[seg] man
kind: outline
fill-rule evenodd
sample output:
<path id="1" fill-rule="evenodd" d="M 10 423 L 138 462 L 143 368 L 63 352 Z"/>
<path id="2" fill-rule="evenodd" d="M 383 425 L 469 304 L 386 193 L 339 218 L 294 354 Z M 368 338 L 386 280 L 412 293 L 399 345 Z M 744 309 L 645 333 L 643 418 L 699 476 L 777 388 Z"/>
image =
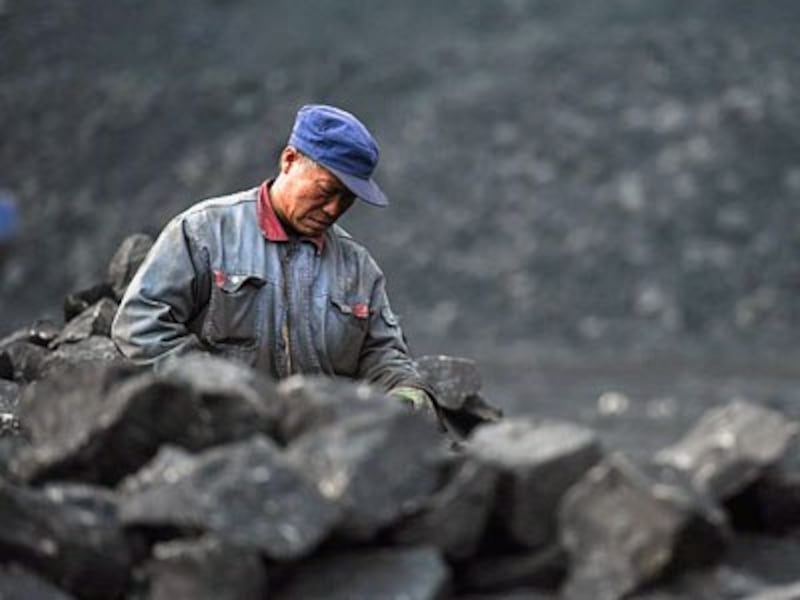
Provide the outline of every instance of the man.
<path id="1" fill-rule="evenodd" d="M 125 293 L 112 327 L 112 337 L 121 351 L 136 362 L 156 364 L 168 357 L 195 351 L 206 351 L 240 360 L 278 379 L 297 373 L 337 375 L 366 380 L 418 407 L 430 410 L 431 391 L 413 366 L 401 329 L 387 298 L 384 276 L 368 251 L 334 222 L 358 199 L 376 206 L 387 206 L 389 201 L 371 177 L 379 157 L 378 146 L 364 125 L 348 112 L 326 105 L 307 105 L 299 110 L 287 147 L 281 152 L 278 176 L 254 189 L 201 202 L 174 218 L 164 229 Z"/>

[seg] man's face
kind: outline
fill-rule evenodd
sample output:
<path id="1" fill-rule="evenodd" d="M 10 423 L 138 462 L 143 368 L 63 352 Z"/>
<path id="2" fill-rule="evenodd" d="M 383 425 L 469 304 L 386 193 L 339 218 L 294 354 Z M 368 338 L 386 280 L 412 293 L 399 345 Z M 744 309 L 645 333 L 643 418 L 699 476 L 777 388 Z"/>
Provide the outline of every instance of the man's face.
<path id="1" fill-rule="evenodd" d="M 275 211 L 283 222 L 301 235 L 313 237 L 320 235 L 351 207 L 356 197 L 331 172 L 304 157 L 295 150 L 290 147 L 285 149 L 281 157 L 281 175 L 273 186 L 273 197 Z"/>

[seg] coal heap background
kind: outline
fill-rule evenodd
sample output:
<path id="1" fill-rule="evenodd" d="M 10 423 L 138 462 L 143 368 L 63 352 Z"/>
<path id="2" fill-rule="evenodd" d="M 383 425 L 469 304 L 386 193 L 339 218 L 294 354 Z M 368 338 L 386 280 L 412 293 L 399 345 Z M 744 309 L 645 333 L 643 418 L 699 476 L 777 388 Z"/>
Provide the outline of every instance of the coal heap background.
<path id="1" fill-rule="evenodd" d="M 380 7 L 351 2 L 308 4 L 243 0 L 187 2 L 3 1 L 0 7 L 0 185 L 18 197 L 23 215 L 19 238 L 2 262 L 3 330 L 10 330 L 43 313 L 57 314 L 59 298 L 98 279 L 108 257 L 126 235 L 141 230 L 155 235 L 170 217 L 200 198 L 253 186 L 271 174 L 297 107 L 311 101 L 337 103 L 357 113 L 376 132 L 384 154 L 378 177 L 395 203 L 387 212 L 357 206 L 344 224 L 371 248 L 388 275 L 394 302 L 419 353 L 440 351 L 494 354 L 520 343 L 550 357 L 556 347 L 637 356 L 643 352 L 779 356 L 796 351 L 798 206 L 800 187 L 800 116 L 794 103 L 800 83 L 797 3 L 707 0 L 684 4 L 614 0 L 589 8 L 582 2 L 450 2 L 441 6 L 417 0 Z"/>

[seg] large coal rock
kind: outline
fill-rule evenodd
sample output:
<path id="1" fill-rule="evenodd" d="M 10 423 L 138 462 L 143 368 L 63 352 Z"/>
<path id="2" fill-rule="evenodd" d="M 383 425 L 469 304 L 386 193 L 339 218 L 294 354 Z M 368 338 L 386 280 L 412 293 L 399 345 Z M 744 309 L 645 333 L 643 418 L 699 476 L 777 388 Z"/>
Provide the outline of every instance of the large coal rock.
<path id="1" fill-rule="evenodd" d="M 510 420 L 477 428 L 466 444 L 466 451 L 479 462 L 497 470 L 500 474 L 495 511 L 507 534 L 515 542 L 529 548 L 543 547 L 556 539 L 556 517 L 560 501 L 567 489 L 583 476 L 587 470 L 600 460 L 602 451 L 595 433 L 587 428 L 567 422 L 529 417 Z"/>
<path id="2" fill-rule="evenodd" d="M 120 365 L 130 364 L 119 351 L 111 339 L 100 335 L 92 335 L 75 343 L 65 344 L 44 356 L 33 379 L 54 378 L 63 376 L 67 371 L 84 366 L 94 366 L 99 364 Z"/>
<path id="3" fill-rule="evenodd" d="M 364 550 L 358 553 L 350 553 L 312 559 L 299 567 L 286 585 L 276 596 L 279 600 L 372 600 L 376 599 L 437 600 L 446 597 L 449 580 L 449 570 L 436 549 L 426 547 L 417 548 Z"/>
<path id="4" fill-rule="evenodd" d="M 277 387 L 277 402 L 280 407 L 279 436 L 284 443 L 288 443 L 305 433 L 335 424 L 344 419 L 358 415 L 393 412 L 397 411 L 397 401 L 390 398 L 374 387 L 362 382 L 354 382 L 349 380 L 320 376 L 296 375 L 280 381 Z"/>
<path id="5" fill-rule="evenodd" d="M 680 478 L 671 478 L 672 473 L 646 474 L 621 454 L 614 454 L 590 470 L 564 497 L 559 516 L 561 542 L 571 557 L 570 573 L 565 592 L 567 598 L 618 599 L 672 571 L 709 564 L 719 558 L 727 538 L 724 515 Z"/>
<path id="6" fill-rule="evenodd" d="M 118 307 L 117 303 L 113 299 L 103 298 L 94 304 L 86 308 L 67 323 L 59 335 L 49 344 L 50 348 L 54 349 L 64 344 L 79 342 L 93 336 L 110 336 L 111 326 Z"/>
<path id="7" fill-rule="evenodd" d="M 258 435 L 248 440 L 214 448 L 197 455 L 192 464 L 180 469 L 165 470 L 162 481 L 152 481 L 140 490 L 123 496 L 121 514 L 123 522 L 130 526 L 170 527 L 211 532 L 227 543 L 258 550 L 274 560 L 294 560 L 307 555 L 326 537 L 339 520 L 340 512 L 336 506 L 321 496 L 313 484 L 291 465 L 277 446 L 268 438 Z"/>
<path id="8" fill-rule="evenodd" d="M 35 382 L 26 390 L 20 411 L 20 417 L 31 439 L 31 445 L 23 448 L 13 459 L 12 472 L 19 478 L 33 482 L 57 478 L 78 480 L 112 485 L 122 477 L 140 467 L 154 454 L 162 442 L 180 439 L 194 410 L 193 398 L 175 383 L 157 380 L 152 374 L 144 373 L 132 377 L 130 368 L 100 365 L 73 369 L 56 378 Z"/>
<path id="9" fill-rule="evenodd" d="M 695 486 L 721 501 L 729 498 L 757 479 L 767 467 L 776 462 L 785 454 L 791 440 L 799 434 L 800 424 L 791 420 L 771 409 L 742 401 L 737 401 L 706 413 L 689 433 L 676 444 L 660 451 L 655 458 L 655 463 L 687 472 Z"/>
<path id="10" fill-rule="evenodd" d="M 0 353 L 0 361 L 3 365 L 4 378 L 9 379 L 8 374 L 15 380 L 23 382 L 29 382 L 40 378 L 44 365 L 51 353 L 46 348 L 26 340 L 17 340 L 4 346 Z"/>
<path id="11" fill-rule="evenodd" d="M 178 386 L 188 395 L 194 399 L 195 409 L 189 420 L 185 434 L 178 441 L 184 446 L 193 450 L 199 450 L 215 445 L 243 439 L 260 432 L 272 436 L 276 434 L 280 412 L 280 407 L 273 382 L 256 371 L 236 362 L 219 357 L 195 354 L 168 361 L 160 367 L 156 381 Z"/>
<path id="12" fill-rule="evenodd" d="M 34 382 L 27 393 L 19 416 L 32 439 L 31 446 L 22 450 L 14 462 L 13 471 L 21 478 L 32 481 L 56 478 L 70 478 L 113 485 L 121 478 L 137 470 L 153 456 L 161 444 L 171 442 L 195 450 L 248 437 L 257 432 L 271 433 L 275 429 L 276 417 L 271 402 L 272 384 L 253 371 L 223 359 L 210 357 L 187 357 L 169 363 L 159 374 L 144 372 L 137 374 L 133 368 L 102 365 L 70 369 L 57 378 Z"/>
<path id="13" fill-rule="evenodd" d="M 86 509 L 75 503 L 63 500 L 56 495 L 20 488 L 0 479 L 0 555 L 3 561 L 16 562 L 44 575 L 49 579 L 83 598 L 114 598 L 120 596 L 129 578 L 130 558 L 125 539 L 116 519 L 108 518 L 107 512 Z"/>
<path id="14" fill-rule="evenodd" d="M 204 536 L 198 539 L 180 540 L 158 543 L 153 547 L 152 558 L 145 564 L 143 571 L 148 582 L 147 597 L 151 600 L 177 600 L 181 599 L 204 600 L 233 600 L 267 598 L 267 579 L 264 566 L 258 553 L 254 551 L 229 545 L 212 536 Z"/>
<path id="15" fill-rule="evenodd" d="M 498 475 L 497 471 L 474 460 L 466 459 L 456 467 L 454 472 L 442 488 L 425 499 L 421 511 L 400 523 L 393 537 L 398 543 L 435 546 L 450 560 L 463 560 L 473 555 L 477 551 L 494 504 L 495 492 Z"/>
<path id="16" fill-rule="evenodd" d="M 22 567 L 13 564 L 9 566 L 0 566 L 0 597 L 4 600 L 69 600 L 74 597 Z"/>
<path id="17" fill-rule="evenodd" d="M 481 394 L 482 381 L 475 361 L 465 358 L 442 355 L 427 355 L 416 359 L 416 365 L 421 377 L 429 383 L 436 392 L 437 414 L 448 431 L 459 437 L 465 437 L 476 427 L 482 423 L 498 421 L 502 415 L 501 411 L 487 403 Z"/>
<path id="18" fill-rule="evenodd" d="M 64 316 L 66 323 L 71 321 L 83 313 L 92 306 L 98 304 L 104 299 L 116 300 L 112 287 L 107 282 L 103 282 L 86 289 L 71 293 L 65 296 L 64 303 Z"/>
<path id="19" fill-rule="evenodd" d="M 396 409 L 387 413 L 365 414 L 346 419 L 298 438 L 288 449 L 289 456 L 297 468 L 314 480 L 320 492 L 329 499 L 342 505 L 346 513 L 342 529 L 344 534 L 358 538 L 367 538 L 418 508 L 427 496 L 435 490 L 439 481 L 442 439 L 435 426 L 422 415 L 410 412 L 398 405 Z"/>
<path id="20" fill-rule="evenodd" d="M 108 280 L 117 300 L 121 300 L 130 282 L 152 246 L 154 241 L 151 236 L 141 233 L 136 233 L 125 238 L 113 256 L 108 266 Z"/>

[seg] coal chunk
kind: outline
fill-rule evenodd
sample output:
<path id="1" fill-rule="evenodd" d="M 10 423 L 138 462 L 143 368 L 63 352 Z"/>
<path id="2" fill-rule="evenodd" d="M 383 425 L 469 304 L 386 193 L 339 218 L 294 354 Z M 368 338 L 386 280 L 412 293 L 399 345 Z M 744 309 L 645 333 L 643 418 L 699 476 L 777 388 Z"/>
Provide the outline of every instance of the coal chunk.
<path id="1" fill-rule="evenodd" d="M 480 462 L 498 471 L 500 475 L 495 511 L 507 534 L 514 542 L 529 548 L 543 547 L 556 539 L 555 523 L 559 504 L 566 490 L 584 475 L 603 456 L 596 434 L 590 429 L 568 422 L 530 417 L 509 420 L 481 427 L 476 430 L 466 444 L 467 453 Z"/>
<path id="2" fill-rule="evenodd" d="M 190 450 L 199 450 L 215 445 L 246 438 L 260 432 L 272 436 L 276 433 L 280 411 L 274 383 L 254 370 L 234 361 L 218 357 L 195 354 L 168 361 L 160 368 L 154 383 L 171 385 L 183 390 L 183 394 L 194 399 L 195 409 L 191 415 L 187 415 L 186 434 L 176 441 Z"/>
<path id="3" fill-rule="evenodd" d="M 13 565 L 6 566 L 0 566 L 0 597 L 4 600 L 69 600 L 74 598 L 48 581 L 41 578 L 32 572 L 18 565 Z"/>
<path id="4" fill-rule="evenodd" d="M 366 383 L 321 376 L 295 375 L 280 382 L 277 387 L 277 402 L 280 407 L 279 434 L 284 443 L 288 443 L 305 433 L 335 424 L 344 419 L 358 415 L 391 412 L 398 412 L 397 402 Z"/>
<path id="5" fill-rule="evenodd" d="M 778 461 L 785 453 L 791 440 L 798 435 L 800 425 L 788 419 L 776 411 L 744 401 L 737 401 L 707 412 L 693 428 L 676 444 L 660 451 L 655 458 L 656 463 L 684 471 L 689 475 L 695 486 L 721 501 L 729 498 L 757 479 L 768 466 Z"/>
<path id="6" fill-rule="evenodd" d="M 400 410 L 385 414 L 368 414 L 346 419 L 333 425 L 302 436 L 289 446 L 289 455 L 294 464 L 315 482 L 320 492 L 329 499 L 342 505 L 347 513 L 342 527 L 344 532 L 357 538 L 368 537 L 419 507 L 421 503 L 436 487 L 438 482 L 441 438 L 434 425 L 421 415 Z"/>
<path id="7" fill-rule="evenodd" d="M 116 347 L 112 340 L 104 336 L 93 335 L 75 343 L 66 344 L 53 351 L 46 354 L 38 365 L 38 370 L 34 375 L 33 379 L 40 379 L 50 377 L 60 377 L 67 371 L 83 366 L 91 366 L 99 364 L 130 364 Z"/>
<path id="8" fill-rule="evenodd" d="M 50 342 L 49 347 L 53 350 L 64 344 L 77 342 L 93 336 L 110 336 L 111 325 L 117 310 L 117 302 L 108 298 L 103 298 L 96 303 L 88 307 L 66 324 L 64 328 L 58 336 Z"/>
<path id="9" fill-rule="evenodd" d="M 490 405 L 481 394 L 482 381 L 475 361 L 465 358 L 442 355 L 427 355 L 417 359 L 416 365 L 421 377 L 432 386 L 436 394 L 437 414 L 444 427 L 458 438 L 465 437 L 478 425 L 488 422 L 497 422 L 502 416 L 502 411 Z"/>
<path id="10" fill-rule="evenodd" d="M 0 361 L 3 365 L 4 379 L 9 379 L 8 374 L 16 381 L 29 382 L 40 378 L 44 365 L 51 354 L 46 348 L 28 341 L 20 340 L 7 345 L 0 352 Z"/>
<path id="11" fill-rule="evenodd" d="M 152 557 L 143 568 L 149 583 L 147 597 L 151 600 L 173 600 L 185 598 L 195 600 L 234 600 L 266 597 L 268 588 L 266 573 L 259 554 L 254 551 L 229 545 L 212 536 L 204 536 L 198 539 L 180 540 L 158 543 L 153 548 Z"/>
<path id="12" fill-rule="evenodd" d="M 274 560 L 294 560 L 309 554 L 328 535 L 339 519 L 339 509 L 321 496 L 314 486 L 288 462 L 278 447 L 268 437 L 257 435 L 248 440 L 214 448 L 197 455 L 192 465 L 178 470 L 165 471 L 163 481 L 152 483 L 139 491 L 123 496 L 121 514 L 123 522 L 130 526 L 173 527 L 211 532 L 227 543 L 258 550 Z"/>
<path id="13" fill-rule="evenodd" d="M 500 592 L 511 589 L 526 588 L 530 589 L 537 588 L 543 591 L 555 591 L 565 578 L 568 566 L 568 557 L 559 545 L 555 544 L 542 549 L 517 554 L 483 557 L 461 564 L 456 572 L 456 578 L 459 588 L 473 592 Z"/>
<path id="14" fill-rule="evenodd" d="M 130 282 L 155 241 L 151 236 L 141 233 L 136 233 L 125 238 L 113 256 L 108 266 L 108 281 L 117 300 L 122 298 Z"/>
<path id="15" fill-rule="evenodd" d="M 4 380 L 0 380 L 0 412 L 11 412 L 15 411 L 19 402 L 19 398 L 21 394 L 21 387 L 15 382 Z"/>
<path id="16" fill-rule="evenodd" d="M 621 454 L 614 454 L 593 468 L 569 490 L 562 503 L 559 516 L 561 543 L 570 555 L 570 574 L 564 591 L 567 598 L 620 598 L 668 573 L 691 567 L 708 565 L 719 558 L 727 538 L 724 515 L 678 479 L 658 479 L 640 469 Z"/>
<path id="17" fill-rule="evenodd" d="M 59 500 L 56 496 L 19 487 L 0 479 L 0 553 L 5 561 L 16 562 L 44 575 L 59 585 L 83 598 L 112 598 L 120 595 L 129 578 L 130 558 L 125 539 L 116 520 L 109 519 L 104 512 L 90 510 L 72 503 Z"/>
<path id="18" fill-rule="evenodd" d="M 130 495 L 153 486 L 161 485 L 166 481 L 173 481 L 189 473 L 194 466 L 195 460 L 195 455 L 180 447 L 166 444 L 161 446 L 155 456 L 137 472 L 128 476 L 119 482 L 117 487 L 122 493 Z"/>
<path id="19" fill-rule="evenodd" d="M 425 499 L 421 511 L 399 524 L 393 538 L 398 542 L 405 544 L 436 546 L 450 560 L 462 560 L 472 556 L 477 550 L 493 506 L 498 475 L 497 471 L 476 461 L 468 459 L 463 461 L 454 469 L 454 473 L 440 490 Z"/>
<path id="20" fill-rule="evenodd" d="M 64 316 L 65 322 L 69 322 L 92 306 L 104 299 L 108 299 L 116 301 L 114 291 L 109 283 L 103 282 L 86 289 L 69 294 L 65 297 L 64 304 Z"/>
<path id="21" fill-rule="evenodd" d="M 419 548 L 366 550 L 359 553 L 351 553 L 328 557 L 315 558 L 302 564 L 276 596 L 279 600 L 292 600 L 301 598 L 305 600 L 370 600 L 380 598 L 402 598 L 406 600 L 438 600 L 447 594 L 450 574 L 448 568 L 436 549 L 428 547 Z"/>
<path id="22" fill-rule="evenodd" d="M 33 482 L 51 479 L 70 479 L 112 485 L 122 477 L 143 465 L 156 451 L 161 443 L 181 438 L 194 407 L 192 398 L 177 384 L 159 381 L 148 372 L 133 376 L 130 368 L 101 365 L 93 365 L 74 369 L 57 378 L 35 382 L 25 391 L 19 415 L 31 437 L 31 446 L 23 448 L 14 458 L 11 471 L 18 477 Z"/>

